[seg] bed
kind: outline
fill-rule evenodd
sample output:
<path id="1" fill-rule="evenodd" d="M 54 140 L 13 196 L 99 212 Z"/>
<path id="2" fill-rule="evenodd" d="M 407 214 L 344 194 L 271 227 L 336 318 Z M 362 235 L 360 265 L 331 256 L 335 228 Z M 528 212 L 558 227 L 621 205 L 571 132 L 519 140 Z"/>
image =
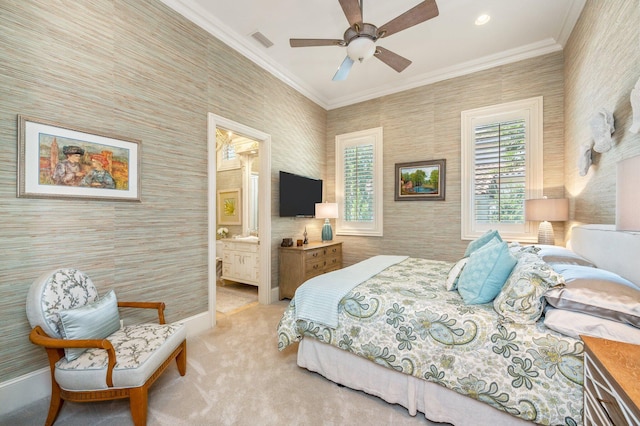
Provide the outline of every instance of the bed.
<path id="1" fill-rule="evenodd" d="M 516 260 L 498 294 L 490 302 L 467 304 L 463 274 L 472 276 L 463 260 L 455 263 L 402 257 L 368 278 L 361 270 L 371 271 L 370 264 L 360 268 L 359 284 L 347 291 L 338 285 L 339 304 L 334 313 L 308 314 L 309 302 L 304 300 L 306 286 L 313 287 L 312 279 L 299 288 L 278 325 L 278 344 L 280 350 L 298 341 L 298 365 L 345 386 L 366 392 L 407 408 L 410 414 L 423 413 L 428 420 L 459 425 L 582 424 L 583 380 L 581 334 L 589 334 L 594 328 L 567 330 L 546 325 L 543 310 L 574 314 L 572 305 L 565 300 L 572 287 L 556 269 L 605 266 L 619 272 L 628 293 L 640 300 L 640 272 L 629 266 L 640 253 L 640 234 L 615 231 L 611 225 L 576 226 L 572 231 L 571 251 L 562 248 L 510 245 L 500 242 Z M 621 327 L 613 336 L 640 340 L 638 307 L 632 306 L 620 322 L 619 312 L 608 320 Z M 320 285 L 327 289 L 347 276 L 336 272 L 325 275 Z M 556 294 L 551 299 L 557 307 L 547 303 L 546 294 Z M 459 279 L 460 289 L 450 288 Z M 324 296 L 309 294 L 316 301 Z M 464 257 L 469 261 L 480 252 Z M 560 325 L 567 321 L 560 315 Z"/>

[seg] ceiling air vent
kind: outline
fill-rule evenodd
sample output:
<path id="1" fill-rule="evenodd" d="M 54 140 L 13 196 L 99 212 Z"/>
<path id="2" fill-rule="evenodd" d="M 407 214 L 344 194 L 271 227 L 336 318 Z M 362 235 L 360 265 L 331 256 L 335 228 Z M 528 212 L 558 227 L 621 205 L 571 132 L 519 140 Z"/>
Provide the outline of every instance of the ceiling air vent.
<path id="1" fill-rule="evenodd" d="M 268 38 L 258 31 L 257 31 L 250 35 L 252 37 L 260 43 L 266 48 L 273 46 L 273 42 L 271 42 Z"/>

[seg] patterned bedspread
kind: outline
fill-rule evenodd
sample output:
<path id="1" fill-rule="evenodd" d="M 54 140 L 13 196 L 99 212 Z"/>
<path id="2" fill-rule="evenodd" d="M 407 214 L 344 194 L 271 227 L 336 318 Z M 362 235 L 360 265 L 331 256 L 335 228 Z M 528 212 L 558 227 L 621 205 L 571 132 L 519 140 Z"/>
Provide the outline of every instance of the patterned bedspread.
<path id="1" fill-rule="evenodd" d="M 492 304 L 465 305 L 457 292 L 444 290 L 444 282 L 452 263 L 410 258 L 386 270 L 356 287 L 339 303 L 339 326 L 334 329 L 303 320 L 295 321 L 295 298 L 285 311 L 278 327 L 279 350 L 306 337 L 312 337 L 391 369 L 439 384 L 457 392 L 489 404 L 512 415 L 544 425 L 582 425 L 583 342 L 548 330 L 541 322 L 531 325 L 520 325 L 507 322 L 494 311 Z"/>

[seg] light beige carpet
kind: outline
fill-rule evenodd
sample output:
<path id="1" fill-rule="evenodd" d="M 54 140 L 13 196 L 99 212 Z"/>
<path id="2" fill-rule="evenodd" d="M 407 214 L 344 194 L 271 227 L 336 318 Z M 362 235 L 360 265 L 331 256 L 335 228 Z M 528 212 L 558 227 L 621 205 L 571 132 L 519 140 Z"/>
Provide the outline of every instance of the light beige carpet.
<path id="1" fill-rule="evenodd" d="M 277 351 L 276 327 L 287 303 L 282 301 L 269 305 L 257 305 L 240 311 L 232 315 L 218 314 L 215 328 L 188 341 L 188 365 L 186 377 L 179 376 L 175 365 L 171 365 L 152 387 L 149 394 L 148 425 L 155 425 L 364 425 L 432 425 L 420 413 L 415 417 L 410 416 L 405 408 L 390 404 L 361 392 L 338 386 L 319 375 L 300 368 L 296 364 L 296 345 L 282 352 Z M 75 426 L 96 425 L 132 425 L 128 400 L 94 403 L 65 403 L 55 425 Z M 48 397 L 23 409 L 0 418 L 0 425 L 43 425 L 48 407 Z"/>
<path id="2" fill-rule="evenodd" d="M 258 287 L 244 284 L 227 282 L 227 284 L 216 286 L 216 311 L 223 313 L 230 314 L 239 310 L 258 303 Z"/>

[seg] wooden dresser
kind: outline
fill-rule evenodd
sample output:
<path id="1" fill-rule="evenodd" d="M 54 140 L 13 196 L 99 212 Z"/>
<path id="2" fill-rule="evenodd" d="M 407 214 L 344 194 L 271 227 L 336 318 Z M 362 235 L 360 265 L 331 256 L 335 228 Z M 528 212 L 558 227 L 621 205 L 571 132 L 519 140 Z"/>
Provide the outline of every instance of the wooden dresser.
<path id="1" fill-rule="evenodd" d="M 312 242 L 304 246 L 280 247 L 279 254 L 279 285 L 280 299 L 286 298 L 291 299 L 294 295 L 297 288 L 305 281 L 315 276 L 342 268 L 342 242 Z"/>
<path id="2" fill-rule="evenodd" d="M 640 345 L 636 345 L 592 337 L 580 336 L 585 344 L 584 365 L 584 425 L 612 425 L 617 426 L 640 425 Z"/>

